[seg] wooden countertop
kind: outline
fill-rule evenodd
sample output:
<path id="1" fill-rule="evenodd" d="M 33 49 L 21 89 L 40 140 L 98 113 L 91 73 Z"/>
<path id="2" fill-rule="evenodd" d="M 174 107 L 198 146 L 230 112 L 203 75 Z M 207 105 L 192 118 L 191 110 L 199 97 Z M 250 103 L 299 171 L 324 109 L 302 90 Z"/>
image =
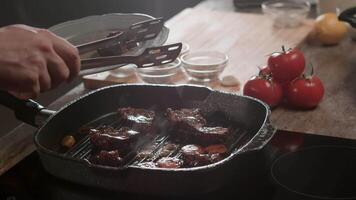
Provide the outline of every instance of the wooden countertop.
<path id="1" fill-rule="evenodd" d="M 356 79 L 354 78 L 356 71 L 356 43 L 347 38 L 339 45 L 330 47 L 314 46 L 304 43 L 300 46 L 309 61 L 315 66 L 317 75 L 321 78 L 325 85 L 326 93 L 323 101 L 315 110 L 307 111 L 300 111 L 290 110 L 283 107 L 280 107 L 272 111 L 272 121 L 276 127 L 281 129 L 340 137 L 356 139 Z M 32 139 L 35 129 L 27 125 L 23 124 L 18 127 L 0 139 L 0 175 L 35 150 Z M 48 107 L 52 109 L 58 109 L 66 103 L 87 92 L 81 84 L 59 99 Z M 205 8 L 228 12 L 233 12 L 232 5 L 232 0 L 220 0 L 218 1 L 207 1 L 198 5 L 197 9 Z M 236 72 L 236 76 L 243 82 L 248 78 L 249 74 L 242 75 Z M 173 25 L 171 20 L 168 24 Z"/>

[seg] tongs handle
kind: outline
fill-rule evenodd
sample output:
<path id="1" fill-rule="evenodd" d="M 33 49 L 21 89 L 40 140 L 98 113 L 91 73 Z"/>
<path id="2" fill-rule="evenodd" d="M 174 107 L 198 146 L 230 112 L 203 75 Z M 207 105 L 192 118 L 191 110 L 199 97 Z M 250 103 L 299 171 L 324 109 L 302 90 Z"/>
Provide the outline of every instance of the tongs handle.
<path id="1" fill-rule="evenodd" d="M 158 47 L 147 48 L 141 55 L 135 56 L 116 56 L 102 57 L 86 59 L 81 60 L 81 71 L 80 75 L 84 75 L 96 73 L 103 71 L 111 70 L 117 68 L 124 66 L 126 64 L 135 64 L 139 68 L 144 68 L 148 67 L 157 66 L 170 63 L 174 61 L 179 55 L 181 51 L 182 47 L 182 43 L 176 43 L 172 44 Z"/>
<path id="2" fill-rule="evenodd" d="M 137 42 L 140 42 L 153 39 L 160 33 L 163 27 L 163 18 L 155 18 L 157 19 L 152 19 L 134 24 L 131 25 L 127 30 L 115 32 L 113 36 L 101 39 L 83 44 L 76 46 L 79 52 L 79 54 L 83 54 L 92 51 L 109 48 L 113 48 L 118 51 L 113 54 L 114 55 L 121 54 L 120 50 L 125 49 L 130 49 L 136 46 Z"/>
<path id="3" fill-rule="evenodd" d="M 96 50 L 103 47 L 110 45 L 114 43 L 114 41 L 118 41 L 123 34 L 125 32 L 118 32 L 116 35 L 102 39 L 94 41 L 79 45 L 76 46 L 79 52 L 79 54 L 83 54 L 91 51 Z"/>
<path id="4" fill-rule="evenodd" d="M 119 67 L 124 64 L 133 64 L 135 63 L 135 59 L 139 57 L 137 56 L 110 56 L 106 57 L 102 57 L 86 59 L 82 59 L 81 62 L 81 70 L 87 70 L 102 67 L 106 66 L 119 65 L 118 67 Z"/>

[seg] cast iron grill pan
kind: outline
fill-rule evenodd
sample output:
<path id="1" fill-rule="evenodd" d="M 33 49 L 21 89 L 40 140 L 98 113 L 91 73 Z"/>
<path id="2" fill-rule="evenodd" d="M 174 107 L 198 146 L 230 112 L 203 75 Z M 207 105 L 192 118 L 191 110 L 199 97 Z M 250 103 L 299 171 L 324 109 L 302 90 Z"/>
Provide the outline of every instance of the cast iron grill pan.
<path id="1" fill-rule="evenodd" d="M 254 172 L 245 167 L 247 161 L 256 158 L 256 153 L 267 144 L 274 134 L 275 130 L 268 121 L 270 111 L 267 105 L 256 99 L 239 95 L 214 91 L 206 87 L 186 85 L 173 86 L 141 84 L 143 85 L 119 85 L 106 87 L 92 92 L 77 99 L 63 107 L 57 112 L 47 110 L 32 101 L 21 102 L 10 97 L 6 94 L 0 93 L 0 103 L 9 107 L 15 111 L 17 117 L 30 124 L 36 125 L 35 115 L 53 113 L 44 122 L 35 134 L 34 140 L 43 165 L 47 172 L 57 177 L 80 184 L 108 189 L 145 194 L 168 195 L 180 195 L 205 193 L 222 187 L 232 177 L 237 177 Z M 183 108 L 199 108 L 204 116 L 209 119 L 220 116 L 226 116 L 233 127 L 237 127 L 234 140 L 230 146 L 230 155 L 221 161 L 208 165 L 199 167 L 171 169 L 137 167 L 135 159 L 127 161 L 126 165 L 118 168 L 96 165 L 91 165 L 83 161 L 90 153 L 91 146 L 83 140 L 70 152 L 65 154 L 59 151 L 59 145 L 65 135 L 72 134 L 84 125 L 94 123 L 98 126 L 103 123 L 110 123 L 112 112 L 123 107 L 128 107 L 149 109 L 162 113 L 168 108 L 178 109 Z M 153 141 L 166 140 L 158 137 L 170 134 L 161 134 Z M 116 122 L 115 126 L 121 123 Z M 20 111 L 24 111 L 25 115 Z"/>

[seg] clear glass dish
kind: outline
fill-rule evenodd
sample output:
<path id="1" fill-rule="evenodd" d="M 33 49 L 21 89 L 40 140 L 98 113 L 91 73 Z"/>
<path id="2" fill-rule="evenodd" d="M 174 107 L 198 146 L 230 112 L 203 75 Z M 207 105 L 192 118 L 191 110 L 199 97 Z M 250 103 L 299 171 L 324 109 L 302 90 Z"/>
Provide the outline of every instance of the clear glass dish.
<path id="1" fill-rule="evenodd" d="M 183 55 L 181 58 L 184 70 L 191 80 L 201 82 L 209 82 L 215 80 L 217 80 L 222 71 L 224 70 L 228 62 L 228 56 L 220 52 L 214 51 L 202 51 L 200 52 L 196 52 Z"/>
<path id="2" fill-rule="evenodd" d="M 300 0 L 269 0 L 271 1 L 266 1 L 261 5 L 264 13 L 265 14 L 270 17 L 274 20 L 274 24 L 276 27 L 283 28 L 290 28 L 299 26 L 306 18 L 310 10 L 310 4 L 308 1 Z"/>
<path id="3" fill-rule="evenodd" d="M 167 64 L 159 66 L 150 67 L 146 68 L 137 68 L 136 71 L 138 75 L 142 80 L 143 81 L 149 83 L 155 83 L 159 84 L 163 83 L 167 84 L 175 82 L 174 81 L 174 76 L 181 71 L 181 60 L 177 58 L 174 62 Z"/>
<path id="4" fill-rule="evenodd" d="M 186 43 L 183 42 L 182 45 L 182 49 L 180 55 L 181 56 L 182 56 L 186 54 L 190 51 L 190 46 Z"/>

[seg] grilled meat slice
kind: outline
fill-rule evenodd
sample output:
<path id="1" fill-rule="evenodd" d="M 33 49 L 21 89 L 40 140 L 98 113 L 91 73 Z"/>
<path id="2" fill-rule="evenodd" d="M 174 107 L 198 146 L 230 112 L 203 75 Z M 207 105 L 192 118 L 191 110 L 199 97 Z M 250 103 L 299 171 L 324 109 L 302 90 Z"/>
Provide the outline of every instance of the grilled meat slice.
<path id="1" fill-rule="evenodd" d="M 182 129 L 188 130 L 192 129 L 196 129 L 202 127 L 206 124 L 206 120 L 202 117 L 199 111 L 199 109 L 186 109 L 174 110 L 170 108 L 167 109 L 167 114 L 168 120 L 173 128 L 175 128 L 179 130 Z"/>
<path id="2" fill-rule="evenodd" d="M 213 163 L 217 162 L 223 159 L 227 156 L 228 152 L 228 150 L 225 145 L 221 144 L 214 144 L 216 145 L 212 145 L 205 147 L 205 151 L 209 156 L 210 162 Z"/>
<path id="3" fill-rule="evenodd" d="M 202 147 L 198 145 L 190 144 L 191 145 L 186 145 L 181 148 L 182 157 L 184 161 L 184 165 L 188 167 L 192 167 L 201 166 L 217 162 L 221 160 L 225 157 L 227 153 L 227 149 L 225 145 L 219 144 L 215 145 L 211 145 L 205 148 Z"/>
<path id="4" fill-rule="evenodd" d="M 227 128 L 221 127 L 211 127 L 207 126 L 207 122 L 200 113 L 199 109 L 189 109 L 173 110 L 168 108 L 166 114 L 172 130 L 173 130 L 175 136 L 183 140 L 183 141 L 187 141 L 201 144 L 203 145 L 220 143 L 224 143 L 231 131 Z"/>
<path id="5" fill-rule="evenodd" d="M 214 145 L 210 145 L 204 148 L 204 151 L 209 154 L 220 154 L 224 155 L 227 154 L 228 151 L 225 145 L 221 144 L 216 144 Z"/>
<path id="6" fill-rule="evenodd" d="M 198 145 L 190 144 L 191 145 L 186 145 L 181 148 L 181 153 L 182 151 L 183 156 L 193 156 L 199 154 L 203 154 L 204 152 L 204 148 Z"/>
<path id="7" fill-rule="evenodd" d="M 164 157 L 160 159 L 157 162 L 157 166 L 160 168 L 180 168 L 183 164 L 183 160 L 179 159 L 180 158 L 168 157 Z"/>
<path id="8" fill-rule="evenodd" d="M 119 153 L 118 150 L 110 151 L 102 150 L 97 153 L 91 156 L 89 161 L 93 164 L 107 166 L 117 167 L 123 164 L 123 159 L 121 158 Z"/>
<path id="9" fill-rule="evenodd" d="M 96 129 L 91 129 L 89 132 L 90 139 L 92 144 L 98 149 L 105 150 L 112 150 L 119 149 L 121 152 L 126 153 L 130 151 L 136 143 L 140 134 L 139 132 L 131 129 L 127 127 L 123 127 L 119 129 L 114 128 L 110 126 L 103 126 Z"/>
<path id="10" fill-rule="evenodd" d="M 124 125 L 133 129 L 134 130 L 141 132 L 145 134 L 153 134 L 157 132 L 157 128 L 154 124 L 155 116 L 155 112 L 150 110 L 134 108 L 126 107 L 128 108 L 119 108 L 117 111 L 119 117 Z"/>
<path id="11" fill-rule="evenodd" d="M 195 133 L 195 137 L 196 141 L 200 141 L 200 143 L 205 144 L 214 144 L 223 143 L 228 139 L 226 138 L 230 135 L 230 131 L 228 128 L 220 127 L 201 127 L 200 129 L 199 127 Z"/>
<path id="12" fill-rule="evenodd" d="M 210 163 L 209 155 L 205 154 L 204 150 L 201 146 L 192 144 L 188 145 L 186 145 L 181 148 L 182 157 L 184 161 L 185 166 L 189 167 L 193 167 L 205 165 Z"/>

